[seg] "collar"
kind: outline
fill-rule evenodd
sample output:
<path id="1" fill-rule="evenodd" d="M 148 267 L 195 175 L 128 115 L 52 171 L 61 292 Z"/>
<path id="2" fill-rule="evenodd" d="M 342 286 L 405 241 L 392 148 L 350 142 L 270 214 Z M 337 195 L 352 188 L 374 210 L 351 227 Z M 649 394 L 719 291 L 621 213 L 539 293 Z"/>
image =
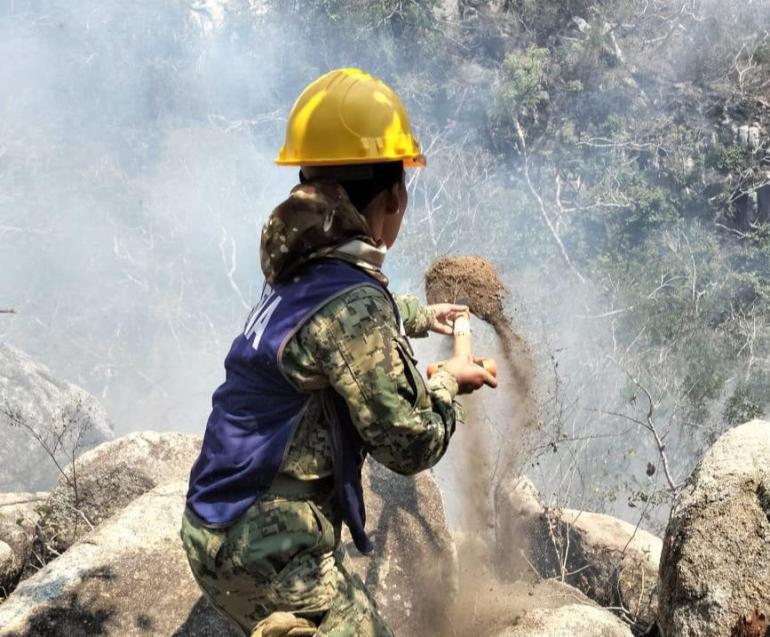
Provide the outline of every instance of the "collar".
<path id="1" fill-rule="evenodd" d="M 365 270 L 375 278 L 387 286 L 388 284 L 388 279 L 381 270 L 387 251 L 386 246 L 382 243 L 374 245 L 359 239 L 354 239 L 337 247 L 330 255 L 348 261 Z"/>
<path id="2" fill-rule="evenodd" d="M 334 253 L 340 253 L 365 262 L 368 266 L 380 269 L 384 262 L 387 251 L 386 247 L 382 242 L 375 246 L 359 239 L 354 239 L 337 247 Z"/>

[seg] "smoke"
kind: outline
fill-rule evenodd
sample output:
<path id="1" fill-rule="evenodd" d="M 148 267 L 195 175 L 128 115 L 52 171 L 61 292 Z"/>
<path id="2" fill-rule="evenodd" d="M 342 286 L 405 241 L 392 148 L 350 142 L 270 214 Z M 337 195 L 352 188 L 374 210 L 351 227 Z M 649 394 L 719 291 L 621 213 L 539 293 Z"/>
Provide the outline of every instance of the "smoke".
<path id="1" fill-rule="evenodd" d="M 361 66 L 390 83 L 404 99 L 430 162 L 427 169 L 409 173 L 410 205 L 401 235 L 385 266 L 394 290 L 422 294 L 424 273 L 434 260 L 445 255 L 480 255 L 495 265 L 509 293 L 504 310 L 534 355 L 534 387 L 542 423 L 537 436 L 522 436 L 521 403 L 501 367 L 501 386 L 464 399 L 468 415 L 436 472 L 461 549 L 462 589 L 447 615 L 457 634 L 509 624 L 532 602 L 528 587 L 504 582 L 493 566 L 500 556 L 528 548 L 526 538 L 506 538 L 495 527 L 494 486 L 523 473 L 535 482 L 546 505 L 606 512 L 659 532 L 666 521 L 671 495 L 660 447 L 668 453 L 675 482 L 685 479 L 703 449 L 706 427 L 683 427 L 681 387 L 689 382 L 677 361 L 690 355 L 647 339 L 656 326 L 633 321 L 636 312 L 656 301 L 657 288 L 678 279 L 707 301 L 713 290 L 695 280 L 723 257 L 721 245 L 705 256 L 687 250 L 699 233 L 675 218 L 701 214 L 706 195 L 689 199 L 691 210 L 659 210 L 659 191 L 619 188 L 632 149 L 655 171 L 674 160 L 691 171 L 718 133 L 690 81 L 728 81 L 732 60 L 741 67 L 741 94 L 759 82 L 749 29 L 770 27 L 765 3 L 668 2 L 508 3 L 517 13 L 502 15 L 497 3 L 444 3 L 447 17 L 394 19 L 391 4 L 418 8 L 431 3 L 373 3 L 366 17 L 348 15 L 346 3 L 237 0 L 100 1 L 17 0 L 0 4 L 0 175 L 0 309 L 13 308 L 16 314 L 0 314 L 0 337 L 101 398 L 119 433 L 146 429 L 203 432 L 212 392 L 223 379 L 223 360 L 260 288 L 259 231 L 266 216 L 296 182 L 296 171 L 273 165 L 291 103 L 305 84 L 335 66 Z M 549 112 L 574 99 L 584 120 L 660 121 L 663 129 L 685 130 L 682 143 L 651 145 L 632 125 L 614 153 L 566 125 L 547 128 Z M 629 266 L 620 279 L 600 271 L 605 252 L 625 250 L 627 238 L 613 233 L 612 223 L 625 215 L 641 227 L 648 217 L 661 218 L 655 232 L 630 238 L 651 245 L 646 264 L 672 260 L 646 282 Z M 573 67 L 569 82 L 555 87 L 535 83 L 529 107 L 518 93 L 538 59 L 531 46 L 562 48 L 548 63 Z M 503 360 L 505 353 L 491 327 L 474 321 L 475 353 Z M 447 338 L 415 342 L 422 364 L 447 357 Z M 665 105 L 690 100 L 689 120 L 674 125 Z M 700 193 L 710 167 L 687 177 L 686 192 Z M 510 120 L 515 109 L 528 133 L 524 149 Z M 568 148 L 564 175 L 549 153 Z M 537 161 L 540 133 L 555 145 Z M 521 51 L 525 64 L 506 64 L 505 53 Z M 547 21 L 559 25 L 545 37 L 533 36 Z M 743 377 L 740 361 L 729 361 L 729 376 Z M 590 186 L 603 186 L 603 200 L 591 201 Z M 664 440 L 661 446 L 649 430 L 650 417 Z M 719 421 L 720 402 L 702 420 Z M 322 20 L 312 3 L 336 14 Z M 667 311 L 663 300 L 645 316 Z M 758 346 L 756 368 L 767 360 Z M 655 404 L 650 416 L 645 389 Z"/>
<path id="2" fill-rule="evenodd" d="M 0 336 L 49 364 L 55 372 L 85 387 L 103 400 L 120 432 L 145 428 L 201 431 L 211 392 L 221 379 L 223 355 L 261 284 L 257 250 L 259 229 L 264 218 L 294 183 L 295 175 L 271 165 L 291 98 L 278 93 L 278 73 L 271 57 L 281 45 L 271 25 L 244 31 L 247 15 L 224 24 L 225 6 L 182 3 L 46 2 L 42 3 L 5 3 L 0 10 L 0 81 L 5 88 L 0 120 L 0 305 L 17 310 L 0 325 Z"/>
<path id="3" fill-rule="evenodd" d="M 364 67 L 392 84 L 405 99 L 431 163 L 427 170 L 410 173 L 410 206 L 401 238 L 387 264 L 396 291 L 421 291 L 424 269 L 439 255 L 479 254 L 495 264 L 512 296 L 506 309 L 536 354 L 545 436 L 522 460 L 550 503 L 604 510 L 636 522 L 639 510 L 629 509 L 629 495 L 665 490 L 656 442 L 636 423 L 606 414 L 631 404 L 630 415 L 644 414 L 644 396 L 631 380 L 634 334 L 622 333 L 623 294 L 588 271 L 581 285 L 564 264 L 539 207 L 522 180 L 521 157 L 512 157 L 510 138 L 490 135 L 488 118 L 506 47 L 524 45 L 538 21 L 552 18 L 535 3 L 518 2 L 516 19 L 461 3 L 462 27 L 440 19 L 418 31 L 426 42 L 449 42 L 440 56 L 415 55 L 415 32 L 398 23 L 386 30 L 388 11 L 372 10 L 358 31 L 336 32 L 312 10 L 291 1 L 49 2 L 8 2 L 0 6 L 0 82 L 4 89 L 0 112 L 0 308 L 15 308 L 15 315 L 0 315 L 0 338 L 42 360 L 60 374 L 101 398 L 120 433 L 140 429 L 203 431 L 212 391 L 223 378 L 222 361 L 261 284 L 257 250 L 260 224 L 296 181 L 295 171 L 271 164 L 283 135 L 286 114 L 301 87 L 322 72 L 344 64 Z M 663 2 L 650 2 L 646 16 L 620 16 L 616 43 L 625 48 L 625 30 L 637 29 L 654 44 L 663 33 L 667 74 L 676 81 L 705 70 L 694 68 L 704 36 L 756 17 L 758 2 L 744 15 L 732 4 L 727 17 L 689 19 L 696 2 L 677 15 Z M 646 110 L 660 109 L 661 87 L 644 74 L 655 76 L 657 60 L 646 53 L 632 60 Z M 681 480 L 696 458 L 690 441 L 675 426 L 667 443 Z M 533 187 L 547 200 L 546 214 L 559 208 L 553 192 L 569 186 L 532 164 Z M 587 119 L 623 103 L 633 83 L 608 75 L 622 88 L 585 106 Z M 613 239 L 599 222 L 566 246 L 592 248 Z M 490 431 L 506 432 L 506 408 L 482 397 Z M 663 418 L 674 409 L 666 387 L 652 387 Z M 569 5 L 597 25 L 596 11 L 578 3 Z M 570 221 L 553 216 L 556 230 L 566 236 Z M 572 99 L 574 85 L 554 92 L 560 99 Z M 729 59 L 713 48 L 709 58 Z M 337 22 L 351 18 L 338 10 Z"/>

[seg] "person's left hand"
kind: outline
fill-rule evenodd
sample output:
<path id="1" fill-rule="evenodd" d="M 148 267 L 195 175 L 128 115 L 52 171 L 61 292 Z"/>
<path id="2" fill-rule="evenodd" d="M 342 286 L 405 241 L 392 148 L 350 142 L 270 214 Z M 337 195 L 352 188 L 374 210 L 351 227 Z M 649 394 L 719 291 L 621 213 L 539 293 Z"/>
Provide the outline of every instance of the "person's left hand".
<path id="1" fill-rule="evenodd" d="M 458 313 L 468 312 L 468 306 L 448 303 L 429 305 L 428 308 L 433 314 L 434 318 L 429 330 L 439 334 L 450 335 L 453 333 L 453 322 Z"/>

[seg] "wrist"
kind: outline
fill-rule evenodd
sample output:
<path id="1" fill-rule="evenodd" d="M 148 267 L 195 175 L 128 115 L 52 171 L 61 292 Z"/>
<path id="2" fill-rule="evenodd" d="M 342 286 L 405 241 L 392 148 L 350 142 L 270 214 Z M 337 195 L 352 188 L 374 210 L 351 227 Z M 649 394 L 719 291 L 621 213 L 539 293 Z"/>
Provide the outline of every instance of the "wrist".
<path id="1" fill-rule="evenodd" d="M 459 394 L 459 384 L 455 376 L 448 370 L 440 366 L 432 375 L 428 381 L 427 386 L 430 391 L 439 390 L 443 390 L 448 393 L 452 400 Z"/>

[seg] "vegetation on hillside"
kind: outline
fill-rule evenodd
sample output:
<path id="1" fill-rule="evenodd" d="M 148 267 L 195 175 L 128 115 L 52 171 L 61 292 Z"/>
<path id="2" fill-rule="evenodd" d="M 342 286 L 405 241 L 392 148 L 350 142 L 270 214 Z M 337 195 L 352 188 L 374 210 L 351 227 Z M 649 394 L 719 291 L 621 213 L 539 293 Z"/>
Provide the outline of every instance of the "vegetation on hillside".
<path id="1" fill-rule="evenodd" d="M 597 506 L 615 497 L 633 507 L 668 501 L 705 447 L 725 428 L 766 413 L 770 374 L 770 5 L 690 0 L 533 2 L 529 0 L 437 2 L 433 1 L 318 0 L 310 3 L 283 3 L 264 16 L 288 23 L 310 42 L 320 70 L 342 64 L 361 64 L 395 85 L 408 102 L 432 162 L 429 170 L 413 177 L 411 224 L 401 248 L 403 269 L 413 271 L 439 254 L 477 252 L 504 269 L 515 294 L 518 280 L 549 286 L 552 298 L 534 311 L 522 307 L 522 321 L 538 314 L 544 333 L 569 326 L 586 340 L 554 357 L 544 415 L 550 440 L 539 461 L 565 478 L 559 488 L 576 491 L 576 458 L 599 460 L 580 467 L 583 501 Z M 586 445 L 584 440 L 613 434 L 617 442 Z M 601 478 L 601 493 L 586 496 L 595 477 Z M 563 313 L 552 296 L 563 295 Z"/>
<path id="2" fill-rule="evenodd" d="M 126 426 L 198 427 L 231 336 L 259 289 L 257 246 L 259 224 L 292 178 L 269 164 L 283 135 L 284 119 L 299 88 L 321 73 L 339 66 L 361 66 L 390 83 L 405 99 L 430 162 L 428 170 L 410 172 L 411 204 L 403 235 L 387 266 L 399 287 L 420 288 L 422 271 L 440 254 L 480 254 L 498 266 L 514 297 L 515 320 L 539 356 L 544 442 L 531 456 L 530 474 L 555 502 L 611 512 L 659 526 L 668 502 L 709 442 L 725 428 L 767 412 L 770 373 L 770 6 L 767 2 L 698 0 L 231 0 L 220 3 L 52 3 L 48 8 L 9 6 L 2 45 L 15 97 L 5 105 L 0 171 L 4 208 L 0 262 L 12 282 L 1 304 L 18 310 L 2 317 L 0 337 L 46 359 L 54 369 L 97 394 Z"/>

